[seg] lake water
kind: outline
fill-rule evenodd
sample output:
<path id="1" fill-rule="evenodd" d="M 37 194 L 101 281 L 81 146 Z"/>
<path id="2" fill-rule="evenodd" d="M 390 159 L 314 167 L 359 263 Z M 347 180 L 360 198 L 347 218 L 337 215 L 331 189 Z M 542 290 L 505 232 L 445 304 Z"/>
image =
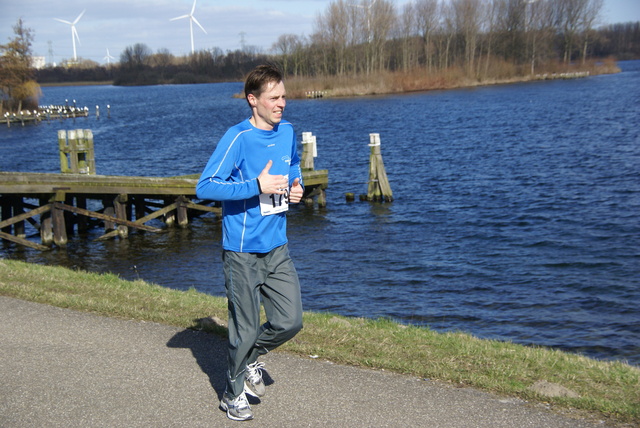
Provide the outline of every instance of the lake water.
<path id="1" fill-rule="evenodd" d="M 298 134 L 312 131 L 319 141 L 315 168 L 330 170 L 326 209 L 294 207 L 289 216 L 290 247 L 302 282 L 304 309 L 364 317 L 385 317 L 442 331 L 461 330 L 481 337 L 554 347 L 603 359 L 617 359 L 640 365 L 640 61 L 622 63 L 623 72 L 616 75 L 413 94 L 347 99 L 289 100 L 285 117 L 295 125 Z M 0 171 L 58 172 L 57 129 L 93 129 L 98 174 L 112 175 L 169 176 L 200 173 L 225 129 L 249 115 L 245 101 L 231 97 L 242 90 L 241 83 L 126 88 L 107 86 L 43 88 L 42 104 L 76 103 L 91 108 L 90 118 L 0 128 Z M 67 248 L 43 253 L 5 243 L 0 250 L 1 257 L 117 274 L 126 279 L 140 278 L 177 289 L 193 288 L 223 297 L 219 223 L 205 216 L 184 229 L 161 235 L 132 232 L 128 239 L 96 243 L 73 235 Z M 345 201 L 345 192 L 365 193 L 368 177 L 369 133 L 380 133 L 383 157 L 395 200 L 385 204 Z M 94 116 L 95 106 L 100 105 L 100 119 Z M 90 238 L 103 233 L 95 229 Z"/>

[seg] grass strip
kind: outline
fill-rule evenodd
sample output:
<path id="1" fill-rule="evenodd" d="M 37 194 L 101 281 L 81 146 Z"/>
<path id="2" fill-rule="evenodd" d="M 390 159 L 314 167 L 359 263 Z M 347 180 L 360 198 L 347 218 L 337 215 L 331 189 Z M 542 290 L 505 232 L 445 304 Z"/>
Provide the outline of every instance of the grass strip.
<path id="1" fill-rule="evenodd" d="M 392 371 L 428 379 L 469 386 L 508 396 L 515 396 L 525 400 L 547 403 L 562 409 L 576 409 L 606 418 L 611 422 L 632 425 L 640 424 L 640 369 L 621 362 L 606 362 L 547 348 L 526 346 L 501 341 L 480 339 L 462 332 L 439 333 L 424 327 L 408 326 L 385 319 L 348 318 L 329 313 L 304 312 L 304 330 L 280 349 L 304 356 L 313 355 L 338 363 Z M 9 260 L 0 260 L 0 295 L 118 318 L 156 322 L 179 327 L 203 329 L 218 334 L 226 334 L 224 329 L 212 323 L 201 323 L 203 319 L 210 317 L 227 318 L 226 299 L 191 290 L 182 292 L 142 281 L 126 281 L 113 274 L 99 274 Z M 552 382 L 575 392 L 577 396 L 547 397 L 533 391 L 529 388 L 538 381 Z"/>

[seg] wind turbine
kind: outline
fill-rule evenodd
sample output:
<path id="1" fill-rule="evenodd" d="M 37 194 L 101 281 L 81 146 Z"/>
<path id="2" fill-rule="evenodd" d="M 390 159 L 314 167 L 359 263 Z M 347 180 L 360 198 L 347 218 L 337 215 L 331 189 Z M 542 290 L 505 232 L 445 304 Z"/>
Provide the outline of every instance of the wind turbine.
<path id="1" fill-rule="evenodd" d="M 191 47 L 191 51 L 193 55 L 194 49 L 193 26 L 194 21 L 202 30 L 205 34 L 207 34 L 206 30 L 205 30 L 193 15 L 195 10 L 197 0 L 194 0 L 194 2 L 190 13 L 186 15 L 181 16 L 170 19 L 170 21 L 178 20 L 181 19 L 185 18 L 189 18 L 190 24 Z"/>
<path id="2" fill-rule="evenodd" d="M 103 59 L 105 59 L 107 62 L 109 66 L 110 64 L 110 60 L 115 59 L 114 57 L 110 55 L 108 47 L 106 50 L 107 54 Z"/>
<path id="3" fill-rule="evenodd" d="M 71 25 L 72 41 L 73 47 L 74 61 L 77 61 L 76 48 L 76 40 L 77 38 L 79 44 L 80 42 L 79 37 L 75 26 L 77 23 L 81 18 L 85 12 L 87 10 L 83 10 L 79 16 L 72 22 L 56 18 L 53 19 L 63 23 Z"/>
<path id="4" fill-rule="evenodd" d="M 367 30 L 369 38 L 369 43 L 371 43 L 372 39 L 371 27 L 370 23 L 371 15 L 371 9 L 375 4 L 378 0 L 374 0 L 369 2 L 368 6 L 364 6 L 355 4 L 349 4 L 349 6 L 365 9 L 367 10 Z"/>

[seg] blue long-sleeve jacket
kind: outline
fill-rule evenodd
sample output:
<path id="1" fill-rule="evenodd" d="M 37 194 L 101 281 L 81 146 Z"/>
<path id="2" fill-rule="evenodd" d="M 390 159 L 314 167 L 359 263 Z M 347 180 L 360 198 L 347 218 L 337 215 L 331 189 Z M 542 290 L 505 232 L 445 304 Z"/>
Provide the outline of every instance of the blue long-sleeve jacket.
<path id="1" fill-rule="evenodd" d="M 274 161 L 269 173 L 273 175 L 288 175 L 290 187 L 296 177 L 303 186 L 299 157 L 296 145 L 296 137 L 291 123 L 283 121 L 271 131 L 257 129 L 247 119 L 229 129 L 218 143 L 203 172 L 196 187 L 197 198 L 222 202 L 223 226 L 223 249 L 231 251 L 265 253 L 286 243 L 286 214 L 283 212 L 270 215 L 262 215 L 260 208 L 260 200 L 257 179 L 269 160 Z"/>

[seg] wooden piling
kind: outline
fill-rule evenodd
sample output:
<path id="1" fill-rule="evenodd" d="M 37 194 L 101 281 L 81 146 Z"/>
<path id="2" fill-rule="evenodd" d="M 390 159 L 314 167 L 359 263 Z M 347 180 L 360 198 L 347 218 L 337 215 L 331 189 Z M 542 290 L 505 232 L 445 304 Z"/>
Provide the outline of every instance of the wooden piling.
<path id="1" fill-rule="evenodd" d="M 58 130 L 58 137 L 59 151 L 61 170 L 62 173 L 78 174 L 89 174 L 96 175 L 93 136 L 91 129 L 78 129 L 76 130 Z"/>
<path id="2" fill-rule="evenodd" d="M 19 216 L 24 214 L 24 201 L 22 196 L 16 196 L 13 202 L 13 216 Z M 14 228 L 14 235 L 20 238 L 26 238 L 25 225 L 24 221 L 20 221 L 15 223 Z"/>
<path id="3" fill-rule="evenodd" d="M 303 151 L 301 159 L 301 166 L 302 170 L 314 170 L 314 158 L 317 157 L 316 138 L 311 132 L 302 132 L 302 141 Z"/>
<path id="4" fill-rule="evenodd" d="M 12 218 L 12 208 L 11 201 L 9 197 L 3 197 L 0 202 L 0 207 L 1 219 L 3 223 Z M 13 229 L 12 225 L 8 225 L 1 228 L 0 231 L 7 234 L 11 234 Z"/>
<path id="5" fill-rule="evenodd" d="M 88 231 L 89 227 L 89 218 L 84 216 L 78 216 L 76 221 L 79 233 L 84 233 Z M 76 199 L 76 206 L 81 209 L 87 209 L 87 198 L 83 196 L 76 196 L 75 201 Z"/>
<path id="6" fill-rule="evenodd" d="M 90 129 L 82 130 L 77 130 L 78 135 L 78 139 L 76 143 L 77 157 L 77 172 L 81 174 L 95 174 L 94 144 L 93 143 L 93 134 Z"/>
<path id="7" fill-rule="evenodd" d="M 146 214 L 146 207 L 144 198 L 135 196 L 133 199 L 133 203 L 135 214 L 135 219 L 139 219 L 145 216 Z"/>
<path id="8" fill-rule="evenodd" d="M 67 227 L 67 223 L 65 217 L 65 212 L 58 204 L 64 202 L 66 196 L 64 192 L 59 191 L 54 195 L 51 211 L 51 216 L 53 232 L 53 242 L 60 247 L 66 247 L 68 242 Z"/>
<path id="9" fill-rule="evenodd" d="M 181 195 L 176 199 L 177 207 L 176 211 L 177 213 L 177 218 L 178 226 L 185 229 L 188 225 L 188 213 L 187 206 L 189 202 L 187 198 Z"/>
<path id="10" fill-rule="evenodd" d="M 175 209 L 173 209 L 165 213 L 164 218 L 164 223 L 169 227 L 173 227 L 175 224 L 176 218 L 176 214 Z M 164 199 L 164 204 L 166 205 L 170 205 L 173 203 L 172 202 L 169 197 Z"/>
<path id="11" fill-rule="evenodd" d="M 40 214 L 40 231 L 41 241 L 43 245 L 48 246 L 53 245 L 53 226 L 51 214 L 51 210 L 47 210 Z M 49 202 L 48 198 L 44 197 L 40 197 L 40 206 L 47 206 Z"/>
<path id="12" fill-rule="evenodd" d="M 114 201 L 108 198 L 103 198 L 103 213 L 107 216 L 111 217 L 115 217 L 115 212 Z M 104 219 L 104 226 L 105 234 L 116 229 L 116 225 L 113 221 Z"/>
<path id="13" fill-rule="evenodd" d="M 115 216 L 119 219 L 127 220 L 127 211 L 126 207 L 128 199 L 128 196 L 125 194 L 120 194 L 115 198 L 113 202 L 114 206 Z M 127 226 L 122 224 L 118 224 L 117 228 L 118 234 L 121 238 L 128 238 L 128 230 Z"/>
<path id="14" fill-rule="evenodd" d="M 370 201 L 383 202 L 381 201 L 389 202 L 393 201 L 393 197 L 389 182 L 386 173 L 381 153 L 381 148 L 380 135 L 376 133 L 372 133 L 370 136 L 370 144 L 369 142 L 370 152 L 369 179 L 368 186 L 367 199 Z"/>
<path id="15" fill-rule="evenodd" d="M 302 132 L 302 145 L 303 149 L 301 159 L 301 169 L 303 173 L 305 190 L 302 201 L 306 206 L 312 207 L 314 203 L 313 197 L 316 197 L 318 207 L 326 207 L 326 194 L 325 190 L 328 184 L 328 170 L 315 170 L 314 159 L 318 155 L 317 150 L 316 137 L 310 132 Z"/>

